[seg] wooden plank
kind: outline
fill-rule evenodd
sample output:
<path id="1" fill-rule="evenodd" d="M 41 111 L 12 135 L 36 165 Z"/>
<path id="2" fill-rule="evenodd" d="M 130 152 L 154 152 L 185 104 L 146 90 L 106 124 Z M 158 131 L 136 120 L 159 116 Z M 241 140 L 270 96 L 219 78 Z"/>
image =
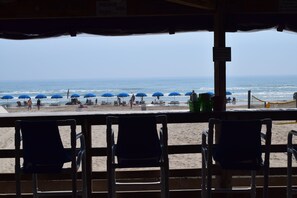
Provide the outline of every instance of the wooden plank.
<path id="1" fill-rule="evenodd" d="M 213 0 L 168 0 L 166 1 L 172 2 L 183 5 L 186 5 L 192 7 L 206 9 L 210 10 L 214 10 L 215 8 L 215 1 Z"/>
<path id="2" fill-rule="evenodd" d="M 168 148 L 168 152 L 170 155 L 173 154 L 190 154 L 201 153 L 201 145 L 199 144 L 195 145 L 169 145 Z M 105 147 L 97 148 L 98 147 L 94 147 L 90 149 L 89 152 L 92 157 L 101 157 L 106 156 L 107 152 Z M 277 145 L 271 145 L 271 153 L 282 153 L 287 151 L 287 145 L 285 144 L 279 144 Z M 15 157 L 15 153 L 14 149 L 6 149 L 4 150 L 0 150 L 0 158 L 13 158 Z"/>
<path id="3" fill-rule="evenodd" d="M 142 0 L 141 2 L 134 0 L 114 0 L 110 1 L 94 0 L 77 1 L 67 0 L 62 1 L 58 0 L 47 0 L 39 1 L 29 0 L 25 1 L 11 0 L 12 3 L 5 1 L 0 1 L 0 19 L 4 19 L 39 18 L 53 18 L 84 17 L 104 17 L 149 16 L 183 15 L 198 13 L 197 10 L 190 7 L 177 5 L 161 0 Z"/>
<path id="4" fill-rule="evenodd" d="M 62 119 L 75 119 L 78 125 L 83 124 L 84 120 L 88 120 L 89 125 L 106 125 L 106 116 L 140 115 L 152 115 L 163 114 L 167 115 L 168 123 L 195 123 L 208 122 L 209 118 L 234 119 L 257 119 L 270 118 L 275 121 L 288 120 L 296 120 L 297 114 L 297 108 L 292 108 L 288 109 L 261 109 L 233 110 L 229 110 L 222 112 L 205 112 L 193 113 L 188 110 L 154 111 L 145 111 L 121 112 L 69 112 L 65 113 L 55 112 L 38 113 L 33 112 L 29 114 L 18 113 L 0 114 L 0 127 L 14 127 L 14 122 L 19 119 L 32 120 L 46 120 L 51 119 L 55 120 Z"/>

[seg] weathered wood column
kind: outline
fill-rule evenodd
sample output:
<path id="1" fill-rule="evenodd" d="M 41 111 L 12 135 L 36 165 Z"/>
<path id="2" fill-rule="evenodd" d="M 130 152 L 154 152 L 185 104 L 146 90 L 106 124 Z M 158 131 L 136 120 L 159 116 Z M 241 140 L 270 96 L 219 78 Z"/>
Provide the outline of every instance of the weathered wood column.
<path id="1" fill-rule="evenodd" d="M 226 109 L 226 100 L 225 102 L 226 94 L 226 61 L 230 61 L 230 48 L 226 48 L 225 27 L 225 1 L 223 0 L 217 0 L 216 3 L 216 11 L 214 17 L 214 46 L 213 50 L 214 72 L 214 81 L 215 99 L 214 110 L 217 111 L 225 111 Z"/>
<path id="2" fill-rule="evenodd" d="M 92 127 L 90 123 L 89 124 L 88 119 L 84 119 L 81 126 L 82 128 L 82 133 L 83 133 L 85 137 L 86 151 L 86 171 L 87 189 L 87 197 L 92 197 L 92 156 L 91 152 L 92 148 L 92 135 L 91 130 L 92 132 Z"/>
<path id="3" fill-rule="evenodd" d="M 226 37 L 225 22 L 226 18 L 225 13 L 225 0 L 216 0 L 216 11 L 214 17 L 214 46 L 213 50 L 214 72 L 214 88 L 215 92 L 214 103 L 214 111 L 226 111 L 226 61 L 231 61 L 231 49 L 226 47 Z M 220 176 L 217 176 L 217 180 L 216 186 L 224 188 L 229 187 L 231 183 L 232 177 L 227 171 L 222 171 Z M 218 130 L 216 128 L 216 143 L 217 141 L 218 134 Z"/>

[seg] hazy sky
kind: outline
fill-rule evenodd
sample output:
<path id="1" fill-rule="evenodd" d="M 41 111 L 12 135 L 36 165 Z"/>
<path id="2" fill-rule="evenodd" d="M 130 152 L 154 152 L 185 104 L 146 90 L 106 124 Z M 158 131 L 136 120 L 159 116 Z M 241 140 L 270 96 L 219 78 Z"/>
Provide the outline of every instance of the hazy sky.
<path id="1" fill-rule="evenodd" d="M 67 36 L 47 39 L 27 40 L 20 41 L 0 39 L 1 80 L 25 80 L 29 79 L 33 80 L 46 79 L 88 79 L 145 77 L 204 76 L 213 76 L 212 48 L 213 46 L 213 33 L 205 32 L 195 32 L 193 33 L 179 33 L 172 35 L 164 34 L 114 37 L 86 35 L 74 37 Z M 232 76 L 261 75 L 297 75 L 297 33 L 283 32 L 278 32 L 275 30 L 267 31 L 231 33 L 227 33 L 227 46 L 232 47 L 232 61 L 227 63 L 227 75 Z"/>

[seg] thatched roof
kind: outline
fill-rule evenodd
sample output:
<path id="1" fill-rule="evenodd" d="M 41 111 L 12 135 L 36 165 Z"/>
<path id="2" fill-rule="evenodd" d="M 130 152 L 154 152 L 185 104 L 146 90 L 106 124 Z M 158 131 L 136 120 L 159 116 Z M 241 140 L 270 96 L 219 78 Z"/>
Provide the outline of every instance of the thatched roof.
<path id="1" fill-rule="evenodd" d="M 141 34 L 170 33 L 196 31 L 213 31 L 214 27 L 214 15 L 217 10 L 216 5 L 210 0 L 124 0 L 44 0 L 40 1 L 32 0 L 0 0 L 0 38 L 23 39 L 44 38 L 65 35 L 76 35 L 82 33 L 87 33 L 99 35 L 124 35 Z M 258 30 L 273 28 L 280 30 L 288 30 L 297 32 L 297 0 L 263 0 L 259 1 L 251 0 L 226 0 L 225 9 L 225 30 L 228 32 Z"/>

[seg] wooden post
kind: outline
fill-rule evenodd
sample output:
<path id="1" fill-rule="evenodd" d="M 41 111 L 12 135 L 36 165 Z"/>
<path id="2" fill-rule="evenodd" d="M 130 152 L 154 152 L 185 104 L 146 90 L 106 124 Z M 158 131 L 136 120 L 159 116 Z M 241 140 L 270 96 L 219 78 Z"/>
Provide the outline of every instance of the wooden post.
<path id="1" fill-rule="evenodd" d="M 248 90 L 248 109 L 252 108 L 251 107 L 251 90 Z"/>
<path id="2" fill-rule="evenodd" d="M 84 120 L 81 126 L 82 132 L 83 133 L 85 137 L 86 151 L 86 171 L 87 189 L 87 197 L 92 197 L 92 156 L 91 152 L 92 146 L 92 140 L 91 125 L 89 124 L 87 119 L 84 119 Z"/>
<path id="3" fill-rule="evenodd" d="M 226 109 L 226 63 L 227 59 L 215 57 L 218 54 L 214 54 L 214 81 L 215 88 L 214 86 L 216 100 L 217 104 L 215 104 L 216 108 L 216 111 L 225 111 Z M 226 50 L 225 33 L 225 0 L 217 0 L 216 11 L 214 18 L 214 51 L 218 49 Z M 217 176 L 217 184 L 219 188 L 229 188 L 231 183 L 232 177 L 227 171 L 222 171 L 220 176 Z M 216 142 L 218 141 L 217 137 L 219 137 L 218 131 L 216 128 Z"/>
<path id="4" fill-rule="evenodd" d="M 226 109 L 226 104 L 225 100 L 226 96 L 226 61 L 224 60 L 218 60 L 214 58 L 214 84 L 215 96 L 219 99 L 216 102 L 215 106 L 217 107 L 216 111 L 225 111 Z M 224 8 L 225 3 L 224 0 L 220 0 L 218 1 L 217 2 L 217 10 L 214 17 L 214 48 L 216 49 L 225 48 L 225 30 L 224 25 L 225 21 Z"/>

